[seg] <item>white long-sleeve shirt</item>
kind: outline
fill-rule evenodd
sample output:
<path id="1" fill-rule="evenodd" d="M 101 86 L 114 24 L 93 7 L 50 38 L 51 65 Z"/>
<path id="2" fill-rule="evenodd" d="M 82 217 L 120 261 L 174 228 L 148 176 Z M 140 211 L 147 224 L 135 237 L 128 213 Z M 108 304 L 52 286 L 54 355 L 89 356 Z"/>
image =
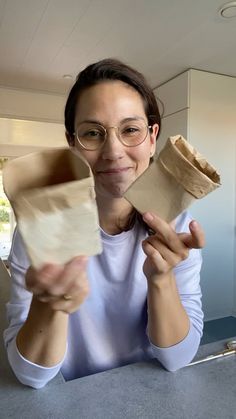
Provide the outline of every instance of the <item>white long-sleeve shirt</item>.
<path id="1" fill-rule="evenodd" d="M 201 292 L 199 282 L 200 278 L 199 274 L 201 266 L 201 254 L 199 250 L 191 250 L 187 259 L 177 265 L 174 271 L 178 290 L 180 295 L 181 301 L 190 319 L 190 328 L 187 336 L 179 344 L 166 348 L 159 348 L 151 343 L 147 334 L 147 280 L 143 273 L 143 264 L 146 257 L 140 243 L 146 238 L 147 232 L 137 222 L 132 230 L 113 236 L 101 231 L 103 250 L 101 255 L 90 257 L 88 264 L 88 275 L 90 286 L 90 294 L 77 311 L 69 315 L 69 324 L 67 346 L 67 350 L 64 358 L 58 365 L 48 368 L 33 363 L 25 359 L 19 352 L 16 346 L 16 335 L 26 320 L 33 295 L 25 289 L 25 273 L 29 265 L 29 261 L 19 233 L 15 232 L 9 259 L 12 278 L 12 287 L 10 300 L 7 306 L 7 313 L 9 321 L 9 328 L 3 333 L 8 355 L 9 361 L 15 374 L 22 383 L 37 388 L 43 387 L 50 380 L 61 370 L 65 379 L 69 380 L 128 364 L 153 358 L 157 358 L 166 369 L 173 371 L 183 367 L 192 360 L 199 346 L 203 325 L 203 315 L 201 307 Z M 177 218 L 176 225 L 176 232 L 188 231 L 188 226 L 191 219 L 187 211 Z"/>

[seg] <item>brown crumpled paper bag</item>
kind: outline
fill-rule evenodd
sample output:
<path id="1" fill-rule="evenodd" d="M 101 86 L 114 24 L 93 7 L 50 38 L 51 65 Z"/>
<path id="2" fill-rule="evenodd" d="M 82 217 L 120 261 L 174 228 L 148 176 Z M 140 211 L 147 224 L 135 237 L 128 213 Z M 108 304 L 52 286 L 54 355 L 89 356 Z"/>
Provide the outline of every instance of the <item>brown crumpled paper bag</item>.
<path id="1" fill-rule="evenodd" d="M 27 155 L 10 161 L 3 170 L 3 180 L 5 192 L 13 208 L 17 221 L 18 227 L 26 247 L 27 252 L 33 266 L 38 269 L 42 264 L 49 262 L 63 264 L 67 262 L 72 258 L 79 255 L 84 255 L 88 256 L 100 253 L 102 249 L 101 244 L 97 208 L 95 199 L 94 182 L 93 176 L 90 168 L 86 162 L 78 153 L 67 148 L 49 149 Z"/>
<path id="2" fill-rule="evenodd" d="M 125 198 L 141 213 L 148 211 L 155 213 L 168 222 L 173 220 L 184 210 L 192 204 L 194 200 L 204 197 L 210 192 L 220 186 L 220 177 L 215 168 L 210 165 L 203 156 L 186 141 L 181 135 L 177 135 L 168 139 L 165 146 L 161 151 L 158 157 L 139 178 L 137 178 L 124 194 Z"/>

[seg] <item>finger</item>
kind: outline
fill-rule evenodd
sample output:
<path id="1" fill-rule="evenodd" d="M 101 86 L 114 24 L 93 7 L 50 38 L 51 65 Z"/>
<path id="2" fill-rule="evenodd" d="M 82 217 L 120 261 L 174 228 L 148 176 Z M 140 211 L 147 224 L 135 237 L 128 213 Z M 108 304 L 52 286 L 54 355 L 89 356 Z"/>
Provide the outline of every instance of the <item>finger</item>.
<path id="1" fill-rule="evenodd" d="M 176 219 L 175 219 L 173 220 L 168 224 L 172 227 L 172 228 L 175 232 L 176 224 Z"/>
<path id="2" fill-rule="evenodd" d="M 26 274 L 26 286 L 28 290 L 35 294 L 40 294 L 44 293 L 47 289 L 50 283 L 60 274 L 63 269 L 63 267 L 59 265 L 53 264 L 45 264 L 41 269 L 37 270 L 31 266 L 28 270 Z"/>
<path id="3" fill-rule="evenodd" d="M 188 257 L 189 253 L 189 249 L 179 240 L 179 244 L 178 249 L 174 252 L 167 246 L 159 240 L 154 236 L 152 236 L 146 239 L 159 253 L 160 253 L 162 257 L 171 267 L 175 267 L 180 261 L 184 260 Z"/>
<path id="4" fill-rule="evenodd" d="M 36 297 L 39 301 L 48 303 L 49 301 L 51 304 L 52 308 L 57 309 L 60 307 L 64 306 L 68 306 L 73 303 L 78 303 L 85 298 L 89 291 L 88 281 L 86 277 L 85 276 L 78 280 L 72 284 L 73 285 L 67 287 L 66 290 L 63 290 L 63 293 L 58 295 L 54 294 L 50 294 L 46 292 Z M 69 298 L 64 297 L 69 295 Z M 55 302 L 55 304 L 51 303 Z"/>
<path id="5" fill-rule="evenodd" d="M 148 212 L 143 214 L 143 218 L 144 220 L 149 226 L 157 235 L 158 238 L 165 244 L 169 247 L 169 249 L 176 253 L 177 253 L 183 248 L 183 244 L 180 240 L 178 236 L 172 226 L 165 221 L 159 217 L 153 214 Z"/>
<path id="6" fill-rule="evenodd" d="M 205 245 L 205 237 L 204 232 L 202 228 L 199 223 L 194 220 L 192 220 L 189 225 L 190 234 L 186 233 L 179 234 L 179 237 L 182 242 L 189 248 L 194 248 L 199 249 L 204 247 Z"/>
<path id="7" fill-rule="evenodd" d="M 72 275 L 74 270 L 78 275 L 78 267 L 82 270 L 84 269 L 84 266 L 87 262 L 87 258 L 81 256 L 73 259 L 69 263 L 65 265 L 49 264 L 45 264 L 41 269 L 37 270 L 32 267 L 29 268 L 26 275 L 26 285 L 28 290 L 34 294 L 43 296 L 44 301 L 49 300 L 49 294 L 51 298 L 67 292 L 67 287 L 70 287 L 70 283 L 74 280 L 76 274 Z"/>
<path id="8" fill-rule="evenodd" d="M 167 268 L 167 264 L 166 262 L 158 251 L 159 250 L 155 249 L 150 243 L 149 244 L 146 240 L 142 242 L 142 247 L 144 252 L 151 261 L 158 269 L 158 271 L 165 271 Z"/>
<path id="9" fill-rule="evenodd" d="M 86 267 L 88 258 L 81 256 L 73 258 L 69 263 L 65 265 L 63 270 L 58 277 L 56 281 L 51 283 L 48 287 L 48 292 L 52 295 L 60 297 L 62 295 L 66 294 L 70 294 L 70 290 L 74 284 L 77 280 L 79 276 L 83 275 L 86 271 Z"/>
<path id="10" fill-rule="evenodd" d="M 46 302 L 44 303 L 50 302 L 54 300 L 58 299 L 58 296 L 52 295 L 47 292 L 42 292 L 44 293 L 41 293 L 37 295 L 36 296 L 37 300 L 41 301 L 42 302 Z"/>
<path id="11" fill-rule="evenodd" d="M 70 299 L 66 299 L 64 295 L 61 296 L 56 299 L 51 301 L 50 305 L 53 310 L 58 310 L 63 311 L 67 313 L 71 313 L 81 305 L 87 297 L 89 293 L 89 285 L 87 279 L 86 280 L 80 281 L 69 290 L 68 294 L 70 297 Z"/>
<path id="12" fill-rule="evenodd" d="M 194 243 L 196 247 L 201 248 L 203 248 L 205 245 L 205 235 L 203 230 L 201 226 L 197 221 L 194 220 L 190 222 L 189 227 L 190 230 L 194 239 Z"/>

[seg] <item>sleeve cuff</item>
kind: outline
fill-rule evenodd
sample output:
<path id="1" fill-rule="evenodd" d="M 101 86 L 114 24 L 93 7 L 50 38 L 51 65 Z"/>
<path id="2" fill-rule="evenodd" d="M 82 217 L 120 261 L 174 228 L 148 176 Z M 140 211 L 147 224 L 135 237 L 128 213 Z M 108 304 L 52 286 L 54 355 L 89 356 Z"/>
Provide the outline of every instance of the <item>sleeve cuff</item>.
<path id="1" fill-rule="evenodd" d="M 185 366 L 190 362 L 191 362 L 197 351 L 200 343 L 200 335 L 190 321 L 190 328 L 188 333 L 186 337 L 180 342 L 172 346 L 166 348 L 162 348 L 155 345 L 150 341 L 151 349 L 152 347 L 153 356 L 169 371 L 175 371 Z"/>
<path id="2" fill-rule="evenodd" d="M 56 365 L 52 367 L 45 367 L 34 363 L 24 358 L 20 353 L 17 347 L 16 342 L 16 337 L 8 345 L 8 356 L 9 362 L 16 376 L 20 382 L 24 384 L 37 389 L 43 387 L 51 380 L 56 376 L 60 369 L 63 363 L 66 356 L 67 348 L 64 357 L 62 361 Z"/>

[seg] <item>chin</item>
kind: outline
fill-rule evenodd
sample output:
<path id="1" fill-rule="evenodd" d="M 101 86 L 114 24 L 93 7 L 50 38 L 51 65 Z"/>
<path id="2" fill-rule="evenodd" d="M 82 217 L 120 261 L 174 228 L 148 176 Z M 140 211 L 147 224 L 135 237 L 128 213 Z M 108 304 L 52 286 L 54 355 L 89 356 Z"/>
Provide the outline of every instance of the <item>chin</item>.
<path id="1" fill-rule="evenodd" d="M 102 187 L 99 185 L 98 185 L 95 187 L 96 195 L 101 197 L 112 198 L 122 198 L 128 187 L 127 185 L 120 185 L 118 184 L 111 187 Z"/>

